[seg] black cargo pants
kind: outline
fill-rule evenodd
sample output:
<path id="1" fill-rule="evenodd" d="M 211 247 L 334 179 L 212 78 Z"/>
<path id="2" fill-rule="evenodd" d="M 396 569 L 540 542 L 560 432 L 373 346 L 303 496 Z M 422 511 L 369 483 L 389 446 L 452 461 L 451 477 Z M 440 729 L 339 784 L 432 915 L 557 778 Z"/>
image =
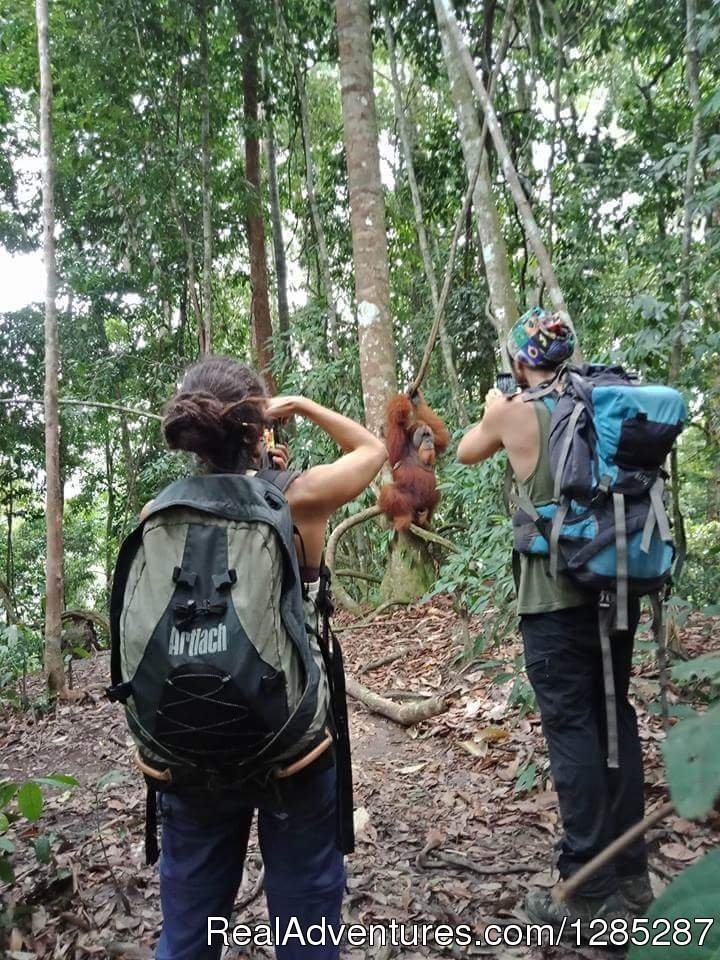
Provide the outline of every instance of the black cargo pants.
<path id="1" fill-rule="evenodd" d="M 537 698 L 564 829 L 559 858 L 559 874 L 565 880 L 631 826 L 644 819 L 644 780 L 642 754 L 635 711 L 628 699 L 635 630 L 639 619 L 639 602 L 630 602 L 630 630 L 612 634 L 613 665 L 618 709 L 619 770 L 607 768 L 606 715 L 597 603 L 549 613 L 522 615 L 521 624 L 527 672 Z M 647 854 L 644 840 L 639 840 L 597 874 L 579 891 L 579 896 L 604 897 L 618 891 L 618 877 L 640 875 L 647 867 Z"/>

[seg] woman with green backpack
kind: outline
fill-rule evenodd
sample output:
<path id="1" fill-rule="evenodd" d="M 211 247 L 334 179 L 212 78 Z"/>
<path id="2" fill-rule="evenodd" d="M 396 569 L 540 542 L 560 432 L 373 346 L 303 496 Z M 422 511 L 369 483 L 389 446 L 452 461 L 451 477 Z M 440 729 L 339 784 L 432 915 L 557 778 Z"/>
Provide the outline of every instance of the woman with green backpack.
<path id="1" fill-rule="evenodd" d="M 347 834 L 338 843 L 339 785 L 336 764 L 347 718 L 336 716 L 339 650 L 324 649 L 316 601 L 321 594 L 322 557 L 328 520 L 335 511 L 364 492 L 387 458 L 384 444 L 361 425 L 304 397 L 267 398 L 261 379 L 246 366 L 222 357 L 208 357 L 189 369 L 178 393 L 166 406 L 162 429 L 169 448 L 194 454 L 198 475 L 173 483 L 145 508 L 140 525 L 121 548 L 112 597 L 113 677 L 110 696 L 123 702 L 149 789 L 149 810 L 157 790 L 162 819 L 160 880 L 163 926 L 156 954 L 158 960 L 216 960 L 231 938 L 228 924 L 242 876 L 250 829 L 256 808 L 271 927 L 259 934 L 263 944 L 271 937 L 278 958 L 330 960 L 340 953 L 331 936 L 306 938 L 309 927 L 338 928 L 345 878 L 343 853 L 353 848 Z M 282 449 L 270 450 L 271 470 L 264 466 L 263 432 L 270 423 L 302 415 L 324 430 L 344 451 L 338 460 L 296 474 L 286 471 Z M 344 786 L 350 776 L 348 751 Z"/>

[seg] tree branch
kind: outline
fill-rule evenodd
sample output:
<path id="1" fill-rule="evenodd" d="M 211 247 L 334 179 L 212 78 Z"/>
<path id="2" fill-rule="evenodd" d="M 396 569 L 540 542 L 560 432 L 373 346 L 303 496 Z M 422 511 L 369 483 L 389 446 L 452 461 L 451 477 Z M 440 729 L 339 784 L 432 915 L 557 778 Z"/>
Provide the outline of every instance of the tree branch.
<path id="1" fill-rule="evenodd" d="M 61 405 L 106 409 L 129 414 L 136 417 L 152 419 L 162 422 L 162 416 L 149 412 L 114 404 L 92 401 L 86 401 L 74 399 L 59 399 L 58 403 Z M 37 399 L 5 398 L 0 398 L 0 405 L 25 405 L 30 406 L 35 405 L 42 406 L 44 401 Z"/>

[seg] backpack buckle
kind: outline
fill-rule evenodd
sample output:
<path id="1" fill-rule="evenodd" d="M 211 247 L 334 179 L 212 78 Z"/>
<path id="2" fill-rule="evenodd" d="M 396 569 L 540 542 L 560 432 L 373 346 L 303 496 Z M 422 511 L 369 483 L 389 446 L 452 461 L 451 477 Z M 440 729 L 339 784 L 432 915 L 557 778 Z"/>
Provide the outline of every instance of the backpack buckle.
<path id="1" fill-rule="evenodd" d="M 192 589 L 194 587 L 197 580 L 197 575 L 195 572 L 176 566 L 173 571 L 172 578 L 175 583 L 184 585 Z"/>
<path id="2" fill-rule="evenodd" d="M 212 580 L 215 590 L 219 592 L 234 585 L 237 581 L 237 574 L 235 569 L 230 569 L 224 574 L 212 574 Z"/>
<path id="3" fill-rule="evenodd" d="M 599 607 L 603 610 L 609 610 L 612 605 L 612 594 L 604 590 L 600 595 L 599 600 Z"/>
<path id="4" fill-rule="evenodd" d="M 125 704 L 132 693 L 132 684 L 127 681 L 121 683 L 112 685 L 104 689 L 107 697 L 111 703 L 119 702 Z"/>

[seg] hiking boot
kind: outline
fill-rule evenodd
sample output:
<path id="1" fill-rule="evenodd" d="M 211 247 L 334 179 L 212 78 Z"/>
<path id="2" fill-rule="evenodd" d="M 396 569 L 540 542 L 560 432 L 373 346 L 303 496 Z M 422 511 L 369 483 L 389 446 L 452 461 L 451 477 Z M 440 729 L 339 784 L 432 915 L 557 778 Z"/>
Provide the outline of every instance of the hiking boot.
<path id="1" fill-rule="evenodd" d="M 589 939 L 597 930 L 590 927 L 592 920 L 603 920 L 610 924 L 615 920 L 623 920 L 630 923 L 632 918 L 621 894 L 613 894 L 606 897 L 575 897 L 570 900 L 558 903 L 553 900 L 552 893 L 546 890 L 532 890 L 528 893 L 525 903 L 525 910 L 531 922 L 537 925 L 551 925 L 557 934 L 563 926 L 569 940 L 577 936 L 577 927 L 571 926 L 580 922 L 580 936 L 584 939 Z"/>
<path id="2" fill-rule="evenodd" d="M 648 871 L 643 874 L 619 878 L 620 893 L 625 901 L 627 909 L 634 915 L 642 915 L 647 911 L 654 900 L 654 896 Z"/>

